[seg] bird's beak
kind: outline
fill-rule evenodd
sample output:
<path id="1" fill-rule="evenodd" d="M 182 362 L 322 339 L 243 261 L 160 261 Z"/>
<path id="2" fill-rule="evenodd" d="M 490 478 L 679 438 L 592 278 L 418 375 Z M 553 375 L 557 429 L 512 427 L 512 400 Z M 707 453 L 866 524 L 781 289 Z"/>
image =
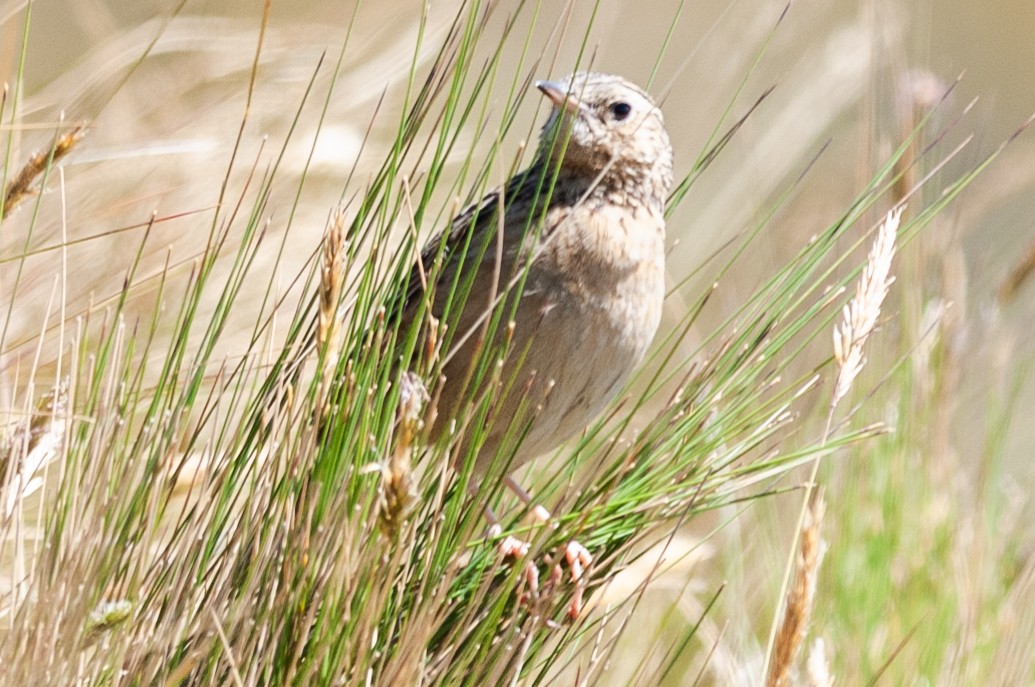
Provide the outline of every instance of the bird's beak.
<path id="1" fill-rule="evenodd" d="M 574 95 L 568 94 L 566 85 L 553 81 L 538 81 L 535 85 L 553 104 L 557 108 L 570 114 L 575 115 L 579 114 L 581 110 L 581 105 Z"/>

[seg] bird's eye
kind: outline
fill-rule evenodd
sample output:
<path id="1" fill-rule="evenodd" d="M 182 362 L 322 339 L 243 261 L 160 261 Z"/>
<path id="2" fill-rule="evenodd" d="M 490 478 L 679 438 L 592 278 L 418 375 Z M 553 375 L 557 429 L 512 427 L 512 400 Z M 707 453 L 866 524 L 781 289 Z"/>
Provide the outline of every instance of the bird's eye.
<path id="1" fill-rule="evenodd" d="M 631 105 L 625 102 L 616 102 L 611 105 L 609 109 L 615 120 L 621 121 L 627 118 L 631 112 L 632 108 Z"/>

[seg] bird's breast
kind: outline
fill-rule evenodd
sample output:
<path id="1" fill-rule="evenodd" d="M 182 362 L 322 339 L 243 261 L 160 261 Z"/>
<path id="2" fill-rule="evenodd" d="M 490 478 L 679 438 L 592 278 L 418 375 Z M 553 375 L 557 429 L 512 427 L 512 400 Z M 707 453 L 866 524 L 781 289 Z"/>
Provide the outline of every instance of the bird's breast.
<path id="1" fill-rule="evenodd" d="M 587 204 L 573 208 L 542 246 L 542 255 L 532 276 L 541 271 L 536 285 L 551 293 L 549 300 L 562 307 L 587 333 L 610 337 L 616 347 L 629 349 L 638 361 L 651 341 L 660 321 L 664 289 L 664 218 L 660 212 L 644 206 L 631 207 L 610 203 L 596 205 Z"/>
<path id="2" fill-rule="evenodd" d="M 621 211 L 611 207 L 592 211 L 587 207 L 568 216 L 542 246 L 542 255 L 531 266 L 525 296 L 537 320 L 521 322 L 516 330 L 535 335 L 531 345 L 537 349 L 538 375 L 544 375 L 554 383 L 549 403 L 560 422 L 586 423 L 618 392 L 633 368 L 643 359 L 659 325 L 664 294 L 664 224 L 660 213 Z"/>

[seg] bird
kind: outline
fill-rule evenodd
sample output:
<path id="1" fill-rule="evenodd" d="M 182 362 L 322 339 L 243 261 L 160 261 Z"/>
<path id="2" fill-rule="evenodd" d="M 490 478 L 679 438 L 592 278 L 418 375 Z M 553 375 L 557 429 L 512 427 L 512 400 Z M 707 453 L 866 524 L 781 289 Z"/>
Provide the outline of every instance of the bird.
<path id="1" fill-rule="evenodd" d="M 428 431 L 430 441 L 458 432 L 456 456 L 475 454 L 472 475 L 481 480 L 495 460 L 508 460 L 507 472 L 552 450 L 587 427 L 623 387 L 633 369 L 642 361 L 659 327 L 665 290 L 665 204 L 673 179 L 673 152 L 661 109 L 643 89 L 617 75 L 579 71 L 559 81 L 540 81 L 535 84 L 552 106 L 530 165 L 457 216 L 442 233 L 428 241 L 409 277 L 400 329 L 406 332 L 428 314 L 449 324 L 451 335 L 443 360 L 436 416 Z M 465 414 L 479 400 L 487 404 L 487 427 L 479 433 L 463 426 Z M 497 358 L 497 370 L 478 378 L 474 366 L 486 345 Z M 567 556 L 573 567 L 589 565 L 590 553 L 576 549 Z M 531 497 L 508 475 L 506 482 L 526 503 Z M 485 339 L 495 313 L 501 313 L 491 339 Z M 471 450 L 476 434 L 483 443 Z"/>

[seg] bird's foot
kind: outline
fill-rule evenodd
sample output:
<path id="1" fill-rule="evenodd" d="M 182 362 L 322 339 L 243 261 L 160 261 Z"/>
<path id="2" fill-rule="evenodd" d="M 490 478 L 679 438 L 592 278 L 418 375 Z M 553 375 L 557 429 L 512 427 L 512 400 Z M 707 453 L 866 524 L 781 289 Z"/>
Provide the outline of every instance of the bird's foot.
<path id="1" fill-rule="evenodd" d="M 523 574 L 528 593 L 522 596 L 523 603 L 540 598 L 541 593 L 558 588 L 564 579 L 563 563 L 566 563 L 570 571 L 568 576 L 575 588 L 566 614 L 570 620 L 575 620 L 581 612 L 586 584 L 584 577 L 586 569 L 591 565 L 593 558 L 588 549 L 576 541 L 572 540 L 565 545 L 562 560 L 552 564 L 549 577 L 545 585 L 540 586 L 540 577 L 538 568 L 533 561 L 526 561 Z M 498 550 L 503 557 L 513 559 L 523 558 L 529 553 L 530 543 L 508 535 L 498 546 Z M 547 557 L 547 564 L 551 564 L 551 558 Z"/>
<path id="2" fill-rule="evenodd" d="M 497 548 L 500 554 L 503 558 L 516 559 L 526 557 L 530 548 L 530 542 L 519 539 L 511 535 L 507 535 L 499 544 Z"/>
<path id="3" fill-rule="evenodd" d="M 568 616 L 570 620 L 575 620 L 581 613 L 583 599 L 586 582 L 583 578 L 584 571 L 592 564 L 592 556 L 588 549 L 575 540 L 571 540 L 564 546 L 564 559 L 567 563 L 570 571 L 569 577 L 574 586 L 572 599 L 568 609 Z M 553 566 L 551 577 L 559 583 L 563 575 L 560 561 Z"/>

